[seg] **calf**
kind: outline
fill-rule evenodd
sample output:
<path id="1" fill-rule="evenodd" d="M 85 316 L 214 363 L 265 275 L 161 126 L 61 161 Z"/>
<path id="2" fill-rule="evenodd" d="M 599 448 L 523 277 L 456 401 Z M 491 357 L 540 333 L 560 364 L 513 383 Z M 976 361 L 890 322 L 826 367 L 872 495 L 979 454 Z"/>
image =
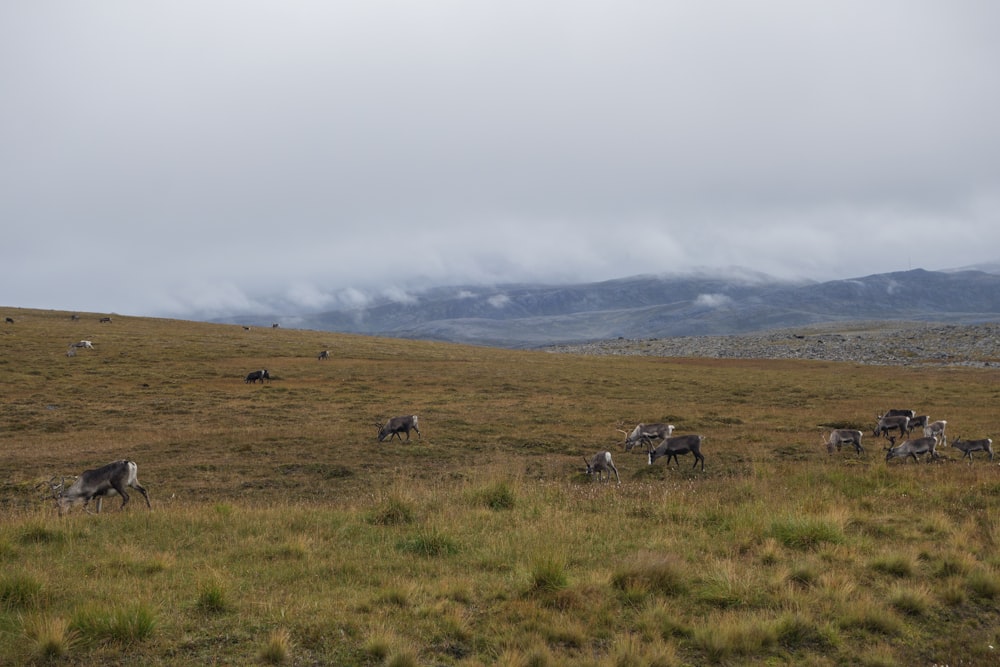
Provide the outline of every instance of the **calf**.
<path id="1" fill-rule="evenodd" d="M 639 423 L 631 432 L 626 435 L 624 446 L 626 452 L 630 451 L 633 447 L 640 443 L 646 444 L 648 451 L 653 440 L 655 439 L 659 440 L 671 436 L 674 429 L 673 425 L 663 423 L 647 424 Z"/>
<path id="2" fill-rule="evenodd" d="M 695 458 L 693 469 L 700 462 L 702 471 L 704 471 L 704 458 L 700 450 L 703 436 L 699 435 L 684 435 L 665 438 L 660 445 L 648 453 L 648 464 L 652 465 L 657 458 L 667 456 L 667 466 L 672 458 L 679 464 L 678 455 L 692 453 Z"/>
<path id="3" fill-rule="evenodd" d="M 917 459 L 917 455 L 930 454 L 928 461 L 940 458 L 936 451 L 937 438 L 932 437 L 924 437 L 916 439 L 906 440 L 898 446 L 891 447 L 886 454 L 886 460 L 887 464 L 892 458 L 900 457 L 904 458 L 904 464 L 906 457 L 912 457 L 916 463 Z"/>
<path id="4" fill-rule="evenodd" d="M 270 380 L 270 376 L 268 371 L 265 369 L 261 369 L 263 370 L 254 371 L 248 374 L 245 379 L 245 383 L 255 384 L 259 380 L 263 384 L 265 380 Z"/>
<path id="5" fill-rule="evenodd" d="M 83 499 L 83 508 L 89 513 L 88 505 L 91 499 L 97 498 L 98 506 L 97 513 L 101 511 L 103 497 L 117 495 L 122 497 L 122 510 L 129 501 L 129 495 L 126 491 L 126 486 L 137 490 L 144 496 L 147 506 L 151 508 L 147 492 L 137 481 L 137 464 L 128 460 L 118 460 L 99 468 L 85 471 L 67 488 L 63 488 L 61 483 L 55 496 L 60 517 L 79 500 Z"/>
<path id="6" fill-rule="evenodd" d="M 889 432 L 895 430 L 899 431 L 900 437 L 910 434 L 909 420 L 910 418 L 904 415 L 876 415 L 877 422 L 873 432 L 874 437 L 881 435 L 887 439 L 889 436 Z"/>
<path id="7" fill-rule="evenodd" d="M 853 445 L 857 454 L 861 455 L 864 451 L 861 442 L 863 433 L 859 430 L 845 429 L 838 429 L 831 431 L 824 443 L 827 448 L 828 453 L 833 453 L 835 448 L 838 452 L 843 445 Z"/>
<path id="8" fill-rule="evenodd" d="M 618 484 L 620 484 L 620 478 L 616 467 L 612 461 L 612 454 L 608 451 L 602 451 L 593 456 L 589 461 L 584 457 L 586 468 L 586 474 L 591 475 L 597 472 L 599 481 L 603 481 L 603 473 L 607 472 L 607 482 L 610 482 L 611 472 L 614 472 Z"/>
<path id="9" fill-rule="evenodd" d="M 940 437 L 941 445 L 947 448 L 948 444 L 946 432 L 947 421 L 943 420 L 939 420 L 929 424 L 924 427 L 924 435 L 928 437 L 933 436 Z"/>
<path id="10" fill-rule="evenodd" d="M 963 452 L 962 458 L 970 458 L 970 466 L 973 461 L 973 452 L 982 451 L 988 453 L 991 462 L 994 457 L 992 447 L 992 440 L 987 438 L 976 440 L 967 440 L 963 441 L 959 436 L 952 444 L 953 447 Z"/>
<path id="11" fill-rule="evenodd" d="M 407 442 L 410 440 L 410 430 L 415 431 L 420 439 L 420 432 L 418 426 L 418 415 L 410 415 L 406 416 L 394 417 L 384 424 L 376 423 L 375 426 L 379 428 L 378 441 L 383 442 L 387 437 L 390 441 L 394 436 L 402 440 L 400 433 L 405 433 Z"/>

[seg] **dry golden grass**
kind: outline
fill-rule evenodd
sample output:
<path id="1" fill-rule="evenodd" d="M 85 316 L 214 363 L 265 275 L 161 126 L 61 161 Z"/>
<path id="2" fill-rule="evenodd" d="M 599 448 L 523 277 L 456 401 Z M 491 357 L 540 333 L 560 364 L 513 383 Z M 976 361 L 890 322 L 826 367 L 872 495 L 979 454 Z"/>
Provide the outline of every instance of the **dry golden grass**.
<path id="1" fill-rule="evenodd" d="M 16 322 L 0 330 L 0 431 L 4 444 L 0 474 L 0 663 L 303 664 L 619 665 L 732 663 L 885 664 L 991 664 L 1000 618 L 1000 465 L 960 463 L 952 451 L 937 465 L 884 463 L 880 443 L 866 435 L 867 456 L 825 453 L 819 434 L 830 426 L 869 429 L 876 411 L 907 405 L 948 421 L 952 436 L 992 437 L 1000 384 L 997 369 L 872 367 L 820 362 L 581 357 L 278 329 L 261 329 L 119 316 L 101 325 L 97 315 L 6 309 Z M 136 460 L 154 510 L 134 501 L 123 514 L 113 498 L 99 517 L 77 510 L 60 521 L 39 484 L 123 457 Z M 679 432 L 705 435 L 706 472 L 692 470 L 690 455 L 672 468 L 620 450 L 619 422 L 671 421 Z M 421 438 L 377 444 L 374 421 L 412 412 L 420 416 Z M 621 486 L 585 479 L 581 457 L 610 449 L 623 479 Z M 270 369 L 271 384 L 246 385 L 243 376 L 258 367 Z M 95 348 L 66 357 L 68 342 L 92 340 Z"/>

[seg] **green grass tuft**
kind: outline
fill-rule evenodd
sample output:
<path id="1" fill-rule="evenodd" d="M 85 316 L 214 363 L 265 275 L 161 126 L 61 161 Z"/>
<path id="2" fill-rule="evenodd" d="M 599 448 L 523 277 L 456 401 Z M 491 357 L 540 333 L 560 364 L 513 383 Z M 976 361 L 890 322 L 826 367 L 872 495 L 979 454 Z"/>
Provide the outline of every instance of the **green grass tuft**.
<path id="1" fill-rule="evenodd" d="M 769 535 L 788 548 L 800 550 L 813 550 L 825 543 L 838 544 L 844 542 L 844 536 L 842 528 L 828 521 L 811 517 L 794 517 L 772 522 Z"/>
<path id="2" fill-rule="evenodd" d="M 43 586 L 41 582 L 28 574 L 8 574 L 0 578 L 0 609 L 4 609 L 9 611 L 31 609 L 41 606 L 43 594 Z"/>

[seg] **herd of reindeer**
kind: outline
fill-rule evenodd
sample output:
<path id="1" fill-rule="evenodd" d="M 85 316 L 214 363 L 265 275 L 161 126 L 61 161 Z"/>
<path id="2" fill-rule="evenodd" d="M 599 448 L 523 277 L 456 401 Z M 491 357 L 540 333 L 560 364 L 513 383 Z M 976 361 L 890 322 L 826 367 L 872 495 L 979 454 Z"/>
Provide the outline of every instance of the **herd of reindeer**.
<path id="1" fill-rule="evenodd" d="M 947 422 L 943 420 L 930 422 L 928 415 L 916 415 L 914 410 L 892 409 L 877 416 L 872 436 L 882 438 L 889 443 L 885 457 L 886 463 L 896 458 L 919 460 L 919 456 L 926 456 L 927 462 L 941 458 L 936 446 L 949 446 L 946 433 Z M 81 500 L 88 513 L 90 501 L 96 499 L 99 514 L 104 497 L 120 495 L 123 509 L 130 500 L 126 488 L 134 489 L 142 493 L 148 508 L 150 504 L 147 492 L 138 482 L 136 463 L 126 460 L 118 460 L 96 469 L 84 471 L 67 488 L 65 478 L 57 483 L 54 477 L 49 483 L 60 516 Z M 639 423 L 632 431 L 618 430 L 625 435 L 624 449 L 627 453 L 639 445 L 646 447 L 648 465 L 665 456 L 668 466 L 672 460 L 679 465 L 679 456 L 690 454 L 695 458 L 692 468 L 705 467 L 701 446 L 704 438 L 696 434 L 673 436 L 674 426 L 666 423 Z M 375 423 L 380 443 L 397 437 L 401 442 L 403 433 L 409 442 L 411 430 L 420 436 L 418 415 L 406 415 Z M 865 453 L 862 443 L 863 431 L 854 429 L 834 429 L 821 439 L 830 455 L 846 446 L 852 446 L 858 455 Z M 610 451 L 602 450 L 590 458 L 584 457 L 587 476 L 596 474 L 600 482 L 610 482 L 612 473 L 620 485 L 621 481 Z M 964 440 L 960 437 L 949 443 L 973 463 L 973 452 L 985 452 L 993 461 L 992 439 Z M 249 384 L 271 380 L 268 371 L 262 369 L 249 373 L 244 380 Z M 329 359 L 329 351 L 325 350 L 318 355 L 319 360 Z M 88 340 L 70 347 L 91 347 Z M 924 434 L 915 438 L 910 437 L 917 428 Z M 896 434 L 904 441 L 896 445 Z"/>
<path id="2" fill-rule="evenodd" d="M 927 462 L 941 458 L 936 446 L 949 446 L 946 432 L 947 422 L 943 420 L 931 422 L 927 415 L 916 415 L 915 411 L 906 409 L 892 409 L 881 415 L 877 414 L 873 435 L 888 442 L 885 458 L 887 463 L 895 458 L 912 458 L 915 462 L 925 455 Z M 668 466 L 672 458 L 679 465 L 678 455 L 692 454 L 694 458 L 693 468 L 700 464 L 704 471 L 704 457 L 701 452 L 702 435 L 688 435 L 672 436 L 674 426 L 666 423 L 648 424 L 640 423 L 630 432 L 619 429 L 625 436 L 624 448 L 627 453 L 638 445 L 646 446 L 648 465 L 665 456 Z M 865 453 L 862 443 L 863 431 L 854 429 L 835 429 L 820 438 L 828 453 L 839 452 L 843 446 L 853 446 L 858 456 Z M 597 474 L 599 481 L 610 481 L 612 472 L 620 484 L 620 478 L 610 451 L 601 451 L 585 461 L 587 475 Z M 959 436 L 949 445 L 963 453 L 962 459 L 968 458 L 972 464 L 974 452 L 984 452 L 993 461 L 992 439 L 964 440 Z M 919 437 L 911 437 L 917 428 L 924 434 Z M 896 445 L 896 433 L 904 441 Z M 654 447 L 655 440 L 660 440 L 660 444 Z"/>

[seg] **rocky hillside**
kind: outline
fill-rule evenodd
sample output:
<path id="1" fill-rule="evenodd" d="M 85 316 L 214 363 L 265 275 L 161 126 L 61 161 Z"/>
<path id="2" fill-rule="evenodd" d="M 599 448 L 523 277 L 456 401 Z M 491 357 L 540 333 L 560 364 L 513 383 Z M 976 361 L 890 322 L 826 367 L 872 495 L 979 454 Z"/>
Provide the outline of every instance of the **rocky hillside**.
<path id="1" fill-rule="evenodd" d="M 602 355 L 643 355 L 669 357 L 800 359 L 841 361 L 878 365 L 956 365 L 1000 368 L 1000 324 L 956 325 L 940 325 L 910 322 L 857 322 L 777 330 L 756 334 L 635 339 L 622 338 L 582 344 L 553 346 L 546 349 L 553 352 Z"/>

